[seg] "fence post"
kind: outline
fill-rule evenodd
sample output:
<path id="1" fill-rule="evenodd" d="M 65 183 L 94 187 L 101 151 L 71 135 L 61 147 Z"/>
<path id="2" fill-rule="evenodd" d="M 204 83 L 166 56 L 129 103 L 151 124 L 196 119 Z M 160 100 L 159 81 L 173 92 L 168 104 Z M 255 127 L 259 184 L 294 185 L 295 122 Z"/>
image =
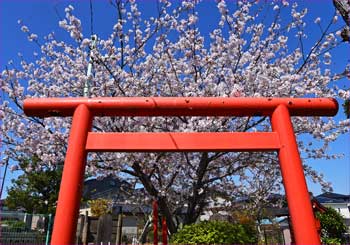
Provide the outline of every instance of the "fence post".
<path id="1" fill-rule="evenodd" d="M 81 244 L 82 242 L 82 235 L 84 224 L 85 218 L 84 220 L 84 215 L 79 215 L 78 220 L 77 228 L 76 237 L 76 244 Z"/>
<path id="2" fill-rule="evenodd" d="M 122 241 L 122 206 L 119 206 L 117 222 L 117 226 L 116 241 L 116 245 L 120 245 Z"/>
<path id="3" fill-rule="evenodd" d="M 49 214 L 48 219 L 49 219 L 48 222 L 46 237 L 46 239 L 45 244 L 48 245 L 49 245 L 49 242 L 51 230 L 52 216 L 52 214 Z"/>
<path id="4" fill-rule="evenodd" d="M 88 211 L 85 211 L 84 219 L 84 223 L 82 235 L 82 243 L 83 245 L 87 245 L 88 235 L 89 223 Z"/>

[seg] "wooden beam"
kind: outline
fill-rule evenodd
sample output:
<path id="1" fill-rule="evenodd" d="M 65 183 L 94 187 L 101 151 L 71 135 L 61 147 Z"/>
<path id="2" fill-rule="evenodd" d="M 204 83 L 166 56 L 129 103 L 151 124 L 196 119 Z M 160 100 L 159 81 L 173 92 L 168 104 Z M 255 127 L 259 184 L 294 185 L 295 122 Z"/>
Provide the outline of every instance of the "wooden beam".
<path id="1" fill-rule="evenodd" d="M 278 134 L 274 132 L 256 132 L 252 133 L 246 132 L 225 132 L 213 133 L 209 132 L 191 133 L 180 133 L 176 132 L 162 133 L 100 133 L 90 132 L 87 139 L 86 150 L 90 152 L 102 152 L 106 151 L 111 152 L 166 152 L 201 152 L 205 151 L 209 152 L 234 151 L 277 151 L 280 147 Z"/>

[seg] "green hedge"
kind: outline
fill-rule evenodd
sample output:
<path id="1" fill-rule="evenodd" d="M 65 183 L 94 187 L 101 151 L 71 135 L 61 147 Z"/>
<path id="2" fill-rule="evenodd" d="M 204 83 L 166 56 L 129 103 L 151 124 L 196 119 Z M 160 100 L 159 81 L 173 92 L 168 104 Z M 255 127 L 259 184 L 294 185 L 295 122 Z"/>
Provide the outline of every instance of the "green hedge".
<path id="1" fill-rule="evenodd" d="M 327 244 L 343 244 L 345 243 L 344 234 L 346 232 L 347 228 L 345 224 L 344 223 L 344 218 L 334 209 L 330 207 L 327 207 L 325 212 L 321 213 L 317 213 L 317 216 L 321 223 L 321 237 L 322 243 Z"/>
<path id="2" fill-rule="evenodd" d="M 256 244 L 258 240 L 257 239 L 257 235 L 254 227 L 250 225 L 232 224 L 227 222 L 219 221 L 205 221 L 199 223 L 185 226 L 175 234 L 172 237 L 170 241 L 171 244 Z"/>
<path id="3" fill-rule="evenodd" d="M 25 230 L 26 226 L 26 225 L 23 221 L 15 220 L 3 220 L 1 224 L 6 226 L 3 226 L 9 229 L 21 229 Z"/>

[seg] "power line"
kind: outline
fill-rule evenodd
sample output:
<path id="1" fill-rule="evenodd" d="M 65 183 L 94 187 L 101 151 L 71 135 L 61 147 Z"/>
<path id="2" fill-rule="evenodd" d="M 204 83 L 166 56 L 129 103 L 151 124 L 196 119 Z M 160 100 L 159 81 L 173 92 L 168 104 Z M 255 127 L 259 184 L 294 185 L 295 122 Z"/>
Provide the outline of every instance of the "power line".
<path id="1" fill-rule="evenodd" d="M 91 35 L 92 36 L 94 35 L 93 26 L 93 9 L 92 0 L 90 0 L 90 21 Z"/>

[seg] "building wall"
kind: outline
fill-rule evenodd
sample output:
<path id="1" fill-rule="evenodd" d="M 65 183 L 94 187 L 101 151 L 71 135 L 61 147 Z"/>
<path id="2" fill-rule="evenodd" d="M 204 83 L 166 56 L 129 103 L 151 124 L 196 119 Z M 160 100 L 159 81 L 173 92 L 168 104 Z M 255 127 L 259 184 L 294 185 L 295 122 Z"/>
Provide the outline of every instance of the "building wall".
<path id="1" fill-rule="evenodd" d="M 348 207 L 348 204 L 350 207 L 350 203 L 323 203 L 321 204 L 327 207 L 331 207 L 338 211 L 344 218 L 349 219 L 350 219 L 350 211 Z"/>
<path id="2" fill-rule="evenodd" d="M 290 234 L 290 229 L 286 229 L 288 228 L 284 229 L 283 230 L 283 234 L 285 245 L 289 245 L 292 244 L 291 233 Z"/>
<path id="3" fill-rule="evenodd" d="M 224 199 L 220 197 L 218 197 L 214 200 L 211 200 L 208 206 L 200 216 L 199 219 L 201 221 L 205 221 L 210 220 L 210 217 L 215 214 L 219 214 L 224 216 L 230 214 L 226 211 L 220 210 L 217 209 L 226 209 L 224 208 L 231 205 L 231 202 Z M 214 210 L 216 211 L 213 211 Z"/>

